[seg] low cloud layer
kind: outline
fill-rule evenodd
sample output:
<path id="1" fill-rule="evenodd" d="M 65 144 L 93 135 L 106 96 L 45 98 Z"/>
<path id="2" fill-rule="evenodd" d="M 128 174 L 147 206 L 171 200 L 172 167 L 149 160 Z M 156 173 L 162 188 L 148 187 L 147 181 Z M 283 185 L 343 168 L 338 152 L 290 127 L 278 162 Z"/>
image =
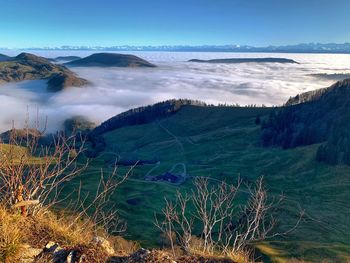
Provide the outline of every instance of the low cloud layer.
<path id="1" fill-rule="evenodd" d="M 316 74 L 350 73 L 350 55 L 302 54 L 273 54 L 203 53 L 135 52 L 133 53 L 158 65 L 158 68 L 72 68 L 78 75 L 89 80 L 93 84 L 82 88 L 71 88 L 59 93 L 46 93 L 46 81 L 29 81 L 13 84 L 0 85 L 0 131 L 10 129 L 13 119 L 18 126 L 22 125 L 28 108 L 31 119 L 35 119 L 37 109 L 42 119 L 47 116 L 50 130 L 58 129 L 65 119 L 75 115 L 82 115 L 97 123 L 128 109 L 161 101 L 174 98 L 182 98 L 197 99 L 210 103 L 238 103 L 244 105 L 250 104 L 281 105 L 291 96 L 306 91 L 329 86 L 334 81 L 324 78 L 318 78 L 309 74 Z M 227 58 L 233 57 L 282 57 L 294 59 L 302 64 L 279 64 L 275 63 L 259 64 L 255 63 L 233 64 L 222 64 L 188 63 L 187 60 L 195 58 L 200 59 Z M 63 54 L 59 52 L 38 54 L 47 57 L 54 57 L 60 55 L 70 55 L 87 56 L 88 52 L 71 52 Z"/>

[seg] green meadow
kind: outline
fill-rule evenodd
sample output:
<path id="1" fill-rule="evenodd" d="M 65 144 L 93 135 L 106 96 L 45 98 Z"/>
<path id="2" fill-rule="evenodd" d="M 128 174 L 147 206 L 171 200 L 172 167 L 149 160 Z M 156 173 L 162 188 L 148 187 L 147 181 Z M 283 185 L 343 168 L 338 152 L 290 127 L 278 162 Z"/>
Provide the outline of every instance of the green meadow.
<path id="1" fill-rule="evenodd" d="M 254 244 L 271 262 L 285 262 L 292 259 L 314 262 L 325 260 L 343 262 L 350 258 L 350 190 L 350 167 L 342 166 L 331 166 L 316 162 L 315 155 L 318 145 L 308 146 L 285 150 L 277 148 L 264 148 L 259 145 L 260 126 L 255 124 L 255 120 L 258 115 L 263 119 L 269 114 L 272 108 L 201 107 L 185 106 L 177 113 L 168 118 L 142 125 L 124 127 L 104 134 L 106 149 L 91 161 L 91 165 L 79 178 L 83 183 L 83 191 L 95 191 L 102 168 L 106 173 L 112 170 L 115 158 L 125 161 L 149 161 L 154 163 L 141 165 L 134 168 L 130 177 L 118 190 L 112 198 L 118 207 L 120 216 L 127 221 L 126 237 L 138 241 L 144 246 L 157 246 L 161 236 L 153 222 L 155 214 L 159 214 L 164 204 L 164 197 L 173 198 L 176 190 L 189 191 L 192 186 L 192 178 L 198 176 L 210 177 L 214 184 L 217 179 L 236 184 L 238 176 L 246 183 L 252 183 L 262 175 L 271 198 L 285 197 L 283 204 L 275 216 L 279 221 L 275 232 L 285 232 L 295 224 L 301 211 L 305 212 L 302 221 L 296 230 L 284 236 Z M 186 182 L 181 185 L 173 185 L 162 182 L 144 181 L 145 174 L 159 175 L 172 169 L 177 164 L 184 164 L 188 175 Z M 118 166 L 118 173 L 123 174 L 130 168 L 127 166 Z M 68 192 L 79 184 L 77 179 L 68 186 Z"/>

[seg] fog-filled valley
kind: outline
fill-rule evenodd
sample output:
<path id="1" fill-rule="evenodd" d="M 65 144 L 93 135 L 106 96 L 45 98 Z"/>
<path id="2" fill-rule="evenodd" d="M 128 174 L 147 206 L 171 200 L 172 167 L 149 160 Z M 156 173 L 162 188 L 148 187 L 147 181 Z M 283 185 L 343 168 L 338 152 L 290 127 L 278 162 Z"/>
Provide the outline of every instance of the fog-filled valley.
<path id="1" fill-rule="evenodd" d="M 151 104 L 173 98 L 184 98 L 200 100 L 211 104 L 270 105 L 281 105 L 287 101 L 290 96 L 294 96 L 299 93 L 326 87 L 334 83 L 333 74 L 341 78 L 342 74 L 350 73 L 350 55 L 307 54 L 240 53 L 186 52 L 127 52 L 147 60 L 156 65 L 156 68 L 127 68 L 75 67 L 69 68 L 79 76 L 88 80 L 90 85 L 77 88 L 71 88 L 55 93 L 46 92 L 46 80 L 25 81 L 21 82 L 4 84 L 0 86 L 1 112 L 7 112 L 0 117 L 0 126 L 1 132 L 9 129 L 15 120 L 15 126 L 21 126 L 28 110 L 31 119 L 39 113 L 41 119 L 48 118 L 48 126 L 50 131 L 60 128 L 64 120 L 72 116 L 81 115 L 86 117 L 97 124 L 119 113 L 132 108 Z M 263 63 L 216 64 L 186 62 L 191 59 L 242 58 L 251 58 L 274 57 L 294 59 L 299 64 Z M 49 58 L 61 56 L 77 56 L 84 57 L 93 53 L 92 51 L 30 51 L 30 53 Z M 0 52 L 10 56 L 16 56 L 21 51 L 9 50 Z"/>

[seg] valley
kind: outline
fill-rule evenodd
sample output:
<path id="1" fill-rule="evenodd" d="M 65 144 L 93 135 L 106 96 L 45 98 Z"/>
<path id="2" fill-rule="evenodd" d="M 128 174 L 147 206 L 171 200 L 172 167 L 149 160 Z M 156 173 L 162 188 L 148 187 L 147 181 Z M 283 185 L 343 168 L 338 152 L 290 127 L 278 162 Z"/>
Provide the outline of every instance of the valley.
<path id="1" fill-rule="evenodd" d="M 263 175 L 271 200 L 283 197 L 283 203 L 272 215 L 278 222 L 276 232 L 286 234 L 252 244 L 264 262 L 288 262 L 293 259 L 314 262 L 320 259 L 344 261 L 350 257 L 350 251 L 347 245 L 350 241 L 347 202 L 349 195 L 347 189 L 350 183 L 348 161 L 343 153 L 347 143 L 348 79 L 325 89 L 334 82 L 331 78 L 324 78 L 322 74 L 338 74 L 335 78 L 346 78 L 347 62 L 350 58 L 346 55 L 329 70 L 322 63 L 328 57 L 323 55 L 290 55 L 291 59 L 299 63 L 281 63 L 275 62 L 223 63 L 219 54 L 200 54 L 202 61 L 218 58 L 218 63 L 187 63 L 194 54 L 176 54 L 175 59 L 168 62 L 168 54 L 150 54 L 145 67 L 134 66 L 133 62 L 111 66 L 97 64 L 64 67 L 60 63 L 91 58 L 89 54 L 76 52 L 66 56 L 52 54 L 58 61 L 44 60 L 55 72 L 56 68 L 71 71 L 77 79 L 81 77 L 88 82 L 83 88 L 74 88 L 74 79 L 64 78 L 46 71 L 44 75 L 27 75 L 28 84 L 15 81 L 0 87 L 0 95 L 19 100 L 12 108 L 23 109 L 24 102 L 39 103 L 40 110 L 49 115 L 49 132 L 64 131 L 70 136 L 75 130 L 88 138 L 85 155 L 78 160 L 84 162 L 90 158 L 88 169 L 67 183 L 61 194 L 68 197 L 81 185 L 81 194 L 87 194 L 97 191 L 102 170 L 107 176 L 116 166 L 119 177 L 133 167 L 131 175 L 112 196 L 111 203 L 117 207 L 120 218 L 128 223 L 124 238 L 140 243 L 143 248 L 162 247 L 161 233 L 154 224 L 155 216 L 159 216 L 165 204 L 164 198 L 173 201 L 177 190 L 182 193 L 191 192 L 195 178 L 202 176 L 207 178 L 212 186 L 222 181 L 235 184 L 239 178 L 244 185 L 238 195 L 238 202 L 243 203 L 247 198 L 247 189 Z M 8 130 L 11 115 L 4 115 L 1 128 Z M 53 93 L 48 88 L 56 86 L 63 82 L 67 88 Z M 27 88 L 45 84 L 34 81 L 47 81 L 45 89 Z M 269 101 L 268 106 L 246 102 L 251 99 L 255 102 Z M 289 233 L 300 217 L 302 213 L 302 218 L 296 229 Z M 122 55 L 106 57 L 113 58 L 117 64 Z M 273 107 L 273 100 L 286 107 Z M 41 159 L 33 157 L 30 161 L 40 163 Z M 44 59 L 33 55 L 30 60 Z M 336 159 L 328 158 L 335 152 Z M 161 60 L 151 56 L 164 56 Z M 236 99 L 245 106 L 234 103 Z M 57 208 L 65 209 L 63 204 Z M 183 95 L 189 99 L 180 99 Z M 3 137 L 6 144 L 6 133 Z"/>
<path id="2" fill-rule="evenodd" d="M 0 263 L 350 263 L 350 69 L 349 0 L 318 1 L 284 0 L 187 0 L 183 1 L 145 0 L 120 1 L 102 0 L 0 1 Z"/>
<path id="3" fill-rule="evenodd" d="M 350 171 L 348 166 L 332 166 L 316 162 L 315 157 L 318 145 L 307 146 L 284 150 L 280 148 L 263 148 L 260 144 L 260 126 L 255 124 L 256 117 L 267 118 L 272 108 L 183 106 L 176 114 L 161 120 L 161 125 L 156 121 L 147 124 L 122 127 L 103 134 L 107 147 L 92 162 L 91 168 L 81 176 L 85 182 L 85 191 L 91 190 L 97 182 L 99 170 L 115 158 L 130 160 L 158 160 L 154 163 L 137 165 L 128 181 L 120 187 L 113 200 L 117 202 L 122 217 L 128 222 L 127 237 L 137 240 L 146 246 L 158 246 L 160 242 L 158 238 L 159 234 L 154 226 L 154 213 L 159 213 L 164 204 L 164 197 L 171 198 L 176 190 L 185 191 L 191 189 L 192 178 L 198 176 L 209 177 L 211 181 L 222 180 L 233 183 L 240 177 L 245 183 L 250 184 L 263 175 L 270 195 L 278 198 L 281 194 L 286 198 L 276 216 L 278 220 L 278 231 L 285 231 L 295 223 L 301 210 L 305 212 L 302 222 L 296 230 L 283 237 L 256 244 L 257 248 L 275 262 L 283 262 L 294 257 L 309 261 L 316 261 L 320 258 L 345 260 L 350 254 L 346 244 L 350 240 L 350 236 L 346 234 L 350 227 L 347 219 L 350 215 L 344 208 L 349 195 L 347 189 L 350 183 L 350 179 L 347 175 Z M 183 184 L 179 185 L 166 182 L 145 180 L 145 174 L 160 175 L 169 172 L 178 163 L 185 164 L 188 178 Z M 130 167 L 120 165 L 117 170 L 122 174 Z"/>

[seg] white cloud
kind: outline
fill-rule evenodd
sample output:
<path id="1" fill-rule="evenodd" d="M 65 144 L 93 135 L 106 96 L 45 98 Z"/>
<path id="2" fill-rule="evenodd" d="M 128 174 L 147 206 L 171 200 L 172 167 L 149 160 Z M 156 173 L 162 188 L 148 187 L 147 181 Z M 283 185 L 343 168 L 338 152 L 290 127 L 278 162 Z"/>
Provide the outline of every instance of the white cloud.
<path id="1" fill-rule="evenodd" d="M 329 86 L 332 80 L 314 78 L 308 75 L 314 73 L 329 73 L 350 72 L 350 55 L 272 54 L 188 53 L 153 52 L 133 52 L 136 54 L 158 65 L 158 68 L 134 68 L 130 69 L 120 68 L 72 68 L 78 75 L 91 81 L 92 85 L 82 88 L 70 88 L 60 93 L 50 94 L 45 91 L 45 81 L 32 81 L 13 84 L 8 84 L 0 86 L 0 127 L 2 131 L 11 127 L 11 121 L 15 119 L 16 123 L 23 123 L 27 106 L 30 106 L 30 116 L 36 116 L 36 108 L 39 108 L 41 116 L 48 116 L 48 126 L 56 128 L 67 118 L 74 115 L 83 115 L 98 123 L 123 111 L 131 108 L 173 98 L 186 98 L 203 100 L 209 103 L 226 103 L 279 105 L 285 102 L 289 97 L 301 92 Z M 188 63 L 188 59 L 197 58 L 206 59 L 227 57 L 284 57 L 294 59 L 302 64 L 258 64 L 254 63 L 238 64 L 222 64 Z M 38 54 L 50 57 L 65 55 L 60 52 Z M 76 51 L 75 55 L 82 56 L 89 54 Z"/>

